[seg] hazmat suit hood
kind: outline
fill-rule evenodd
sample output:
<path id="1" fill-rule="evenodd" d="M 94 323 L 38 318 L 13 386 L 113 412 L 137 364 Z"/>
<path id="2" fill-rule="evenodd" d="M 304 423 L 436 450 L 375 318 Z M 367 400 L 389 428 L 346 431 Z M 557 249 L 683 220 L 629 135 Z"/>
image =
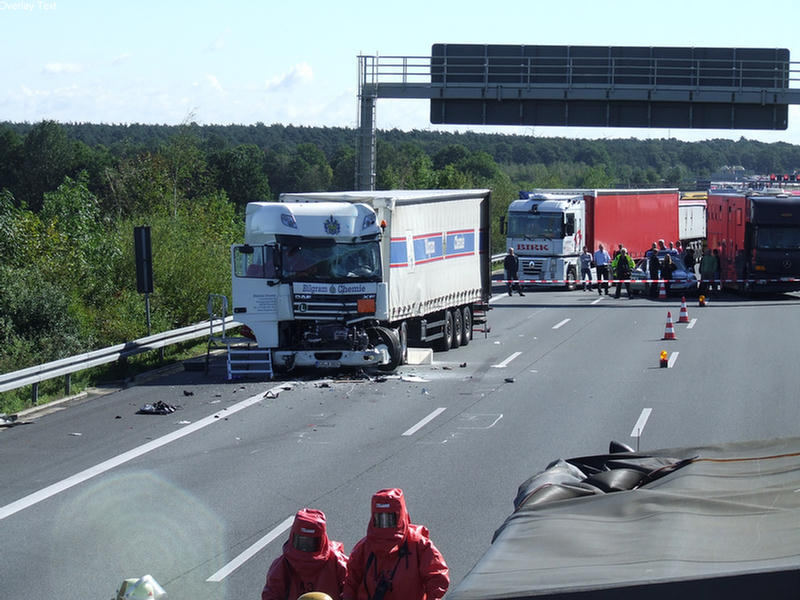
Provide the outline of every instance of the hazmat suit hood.
<path id="1" fill-rule="evenodd" d="M 317 509 L 305 508 L 297 511 L 292 527 L 289 539 L 284 545 L 284 555 L 294 569 L 300 572 L 305 572 L 309 570 L 315 570 L 323 566 L 331 551 L 326 529 L 326 518 L 323 512 Z"/>
<path id="2" fill-rule="evenodd" d="M 371 516 L 367 531 L 367 539 L 370 549 L 376 553 L 390 553 L 399 547 L 407 537 L 410 524 L 410 519 L 406 507 L 403 491 L 398 488 L 380 490 L 373 495 L 371 503 Z"/>

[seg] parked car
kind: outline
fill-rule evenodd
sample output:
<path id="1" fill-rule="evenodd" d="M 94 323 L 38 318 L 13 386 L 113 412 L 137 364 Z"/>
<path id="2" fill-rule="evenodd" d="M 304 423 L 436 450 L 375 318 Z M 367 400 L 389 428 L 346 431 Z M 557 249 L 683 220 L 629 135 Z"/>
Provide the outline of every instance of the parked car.
<path id="1" fill-rule="evenodd" d="M 684 295 L 697 293 L 698 287 L 698 281 L 694 272 L 688 269 L 680 257 L 673 255 L 671 257 L 675 267 L 670 283 L 669 292 Z M 636 281 L 650 279 L 649 266 L 649 262 L 645 257 L 637 261 L 631 276 L 632 281 L 631 288 L 632 293 L 647 294 L 648 285 L 643 281 Z M 663 267 L 664 259 L 664 254 L 659 252 L 659 260 Z"/>

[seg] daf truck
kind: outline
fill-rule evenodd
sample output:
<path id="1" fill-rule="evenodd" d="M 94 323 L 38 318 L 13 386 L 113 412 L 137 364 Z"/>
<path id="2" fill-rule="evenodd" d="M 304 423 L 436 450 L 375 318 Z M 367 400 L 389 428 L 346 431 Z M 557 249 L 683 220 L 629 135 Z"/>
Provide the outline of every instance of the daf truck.
<path id="1" fill-rule="evenodd" d="M 489 241 L 490 189 L 471 190 L 418 190 L 281 194 L 278 202 L 251 202 L 246 206 L 245 243 L 232 246 L 232 301 L 234 318 L 251 330 L 259 349 L 269 350 L 274 368 L 312 367 L 334 369 L 342 367 L 378 367 L 389 371 L 405 361 L 409 344 L 429 344 L 442 351 L 470 343 L 475 322 L 483 322 L 491 291 L 491 261 Z"/>

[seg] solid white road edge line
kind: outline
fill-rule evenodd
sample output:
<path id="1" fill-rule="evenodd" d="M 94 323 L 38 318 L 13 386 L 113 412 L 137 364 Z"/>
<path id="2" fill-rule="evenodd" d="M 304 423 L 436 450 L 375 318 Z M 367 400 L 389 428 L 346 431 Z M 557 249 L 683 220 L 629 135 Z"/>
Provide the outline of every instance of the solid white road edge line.
<path id="1" fill-rule="evenodd" d="M 570 318 L 566 318 L 555 325 L 551 328 L 555 330 L 560 328 L 571 320 Z"/>
<path id="2" fill-rule="evenodd" d="M 285 383 L 266 392 L 262 392 L 180 429 L 100 463 L 63 480 L 53 484 L 0 508 L 0 521 L 18 512 L 127 462 L 215 423 L 262 400 L 270 391 L 277 394 L 280 389 L 287 384 Z"/>
<path id="3" fill-rule="evenodd" d="M 679 353 L 678 351 L 671 353 L 669 358 L 668 361 L 668 368 L 672 368 L 674 365 L 678 357 Z"/>
<path id="4" fill-rule="evenodd" d="M 294 520 L 294 515 L 291 515 L 263 537 L 207 579 L 206 582 L 220 582 L 247 561 L 265 546 L 281 535 L 290 528 Z"/>
<path id="5" fill-rule="evenodd" d="M 649 417 L 652 411 L 652 408 L 644 408 L 641 413 L 638 420 L 634 426 L 630 436 L 633 437 L 640 437 L 642 432 Z"/>
<path id="6" fill-rule="evenodd" d="M 439 407 L 412 427 L 403 433 L 402 436 L 411 436 L 428 423 L 447 409 L 444 407 Z"/>
<path id="7" fill-rule="evenodd" d="M 520 355 L 523 354 L 520 352 L 515 352 L 503 361 L 501 363 L 494 365 L 491 366 L 494 368 L 504 368 L 512 361 Z"/>

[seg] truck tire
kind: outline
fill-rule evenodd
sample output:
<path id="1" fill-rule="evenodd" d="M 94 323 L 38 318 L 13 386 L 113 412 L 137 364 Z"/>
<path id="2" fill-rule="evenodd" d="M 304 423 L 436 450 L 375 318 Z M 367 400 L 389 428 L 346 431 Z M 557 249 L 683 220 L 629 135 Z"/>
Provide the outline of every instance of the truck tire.
<path id="1" fill-rule="evenodd" d="M 402 321 L 399 325 L 397 330 L 400 343 L 400 353 L 401 355 L 400 364 L 407 364 L 408 358 L 408 325 L 407 321 Z"/>
<path id="2" fill-rule="evenodd" d="M 464 335 L 463 326 L 463 319 L 461 309 L 457 307 L 451 310 L 453 317 L 453 334 L 452 349 L 459 348 L 462 344 Z"/>
<path id="3" fill-rule="evenodd" d="M 461 342 L 462 347 L 468 345 L 473 336 L 473 328 L 471 307 L 467 305 L 463 307 L 462 312 L 463 334 Z"/>
<path id="4" fill-rule="evenodd" d="M 452 312 L 447 308 L 443 313 L 443 314 L 442 337 L 437 340 L 434 344 L 434 349 L 438 351 L 445 352 L 451 349 L 453 340 L 453 319 Z"/>
<path id="5" fill-rule="evenodd" d="M 566 275 L 566 280 L 565 289 L 569 291 L 575 291 L 577 284 L 577 277 L 576 270 L 572 267 L 568 267 Z"/>
<path id="6" fill-rule="evenodd" d="M 374 347 L 378 348 L 385 345 L 390 358 L 388 364 L 378 365 L 379 370 L 390 372 L 394 370 L 401 363 L 401 346 L 399 336 L 396 330 L 380 326 L 370 329 L 368 334 L 372 342 Z"/>

